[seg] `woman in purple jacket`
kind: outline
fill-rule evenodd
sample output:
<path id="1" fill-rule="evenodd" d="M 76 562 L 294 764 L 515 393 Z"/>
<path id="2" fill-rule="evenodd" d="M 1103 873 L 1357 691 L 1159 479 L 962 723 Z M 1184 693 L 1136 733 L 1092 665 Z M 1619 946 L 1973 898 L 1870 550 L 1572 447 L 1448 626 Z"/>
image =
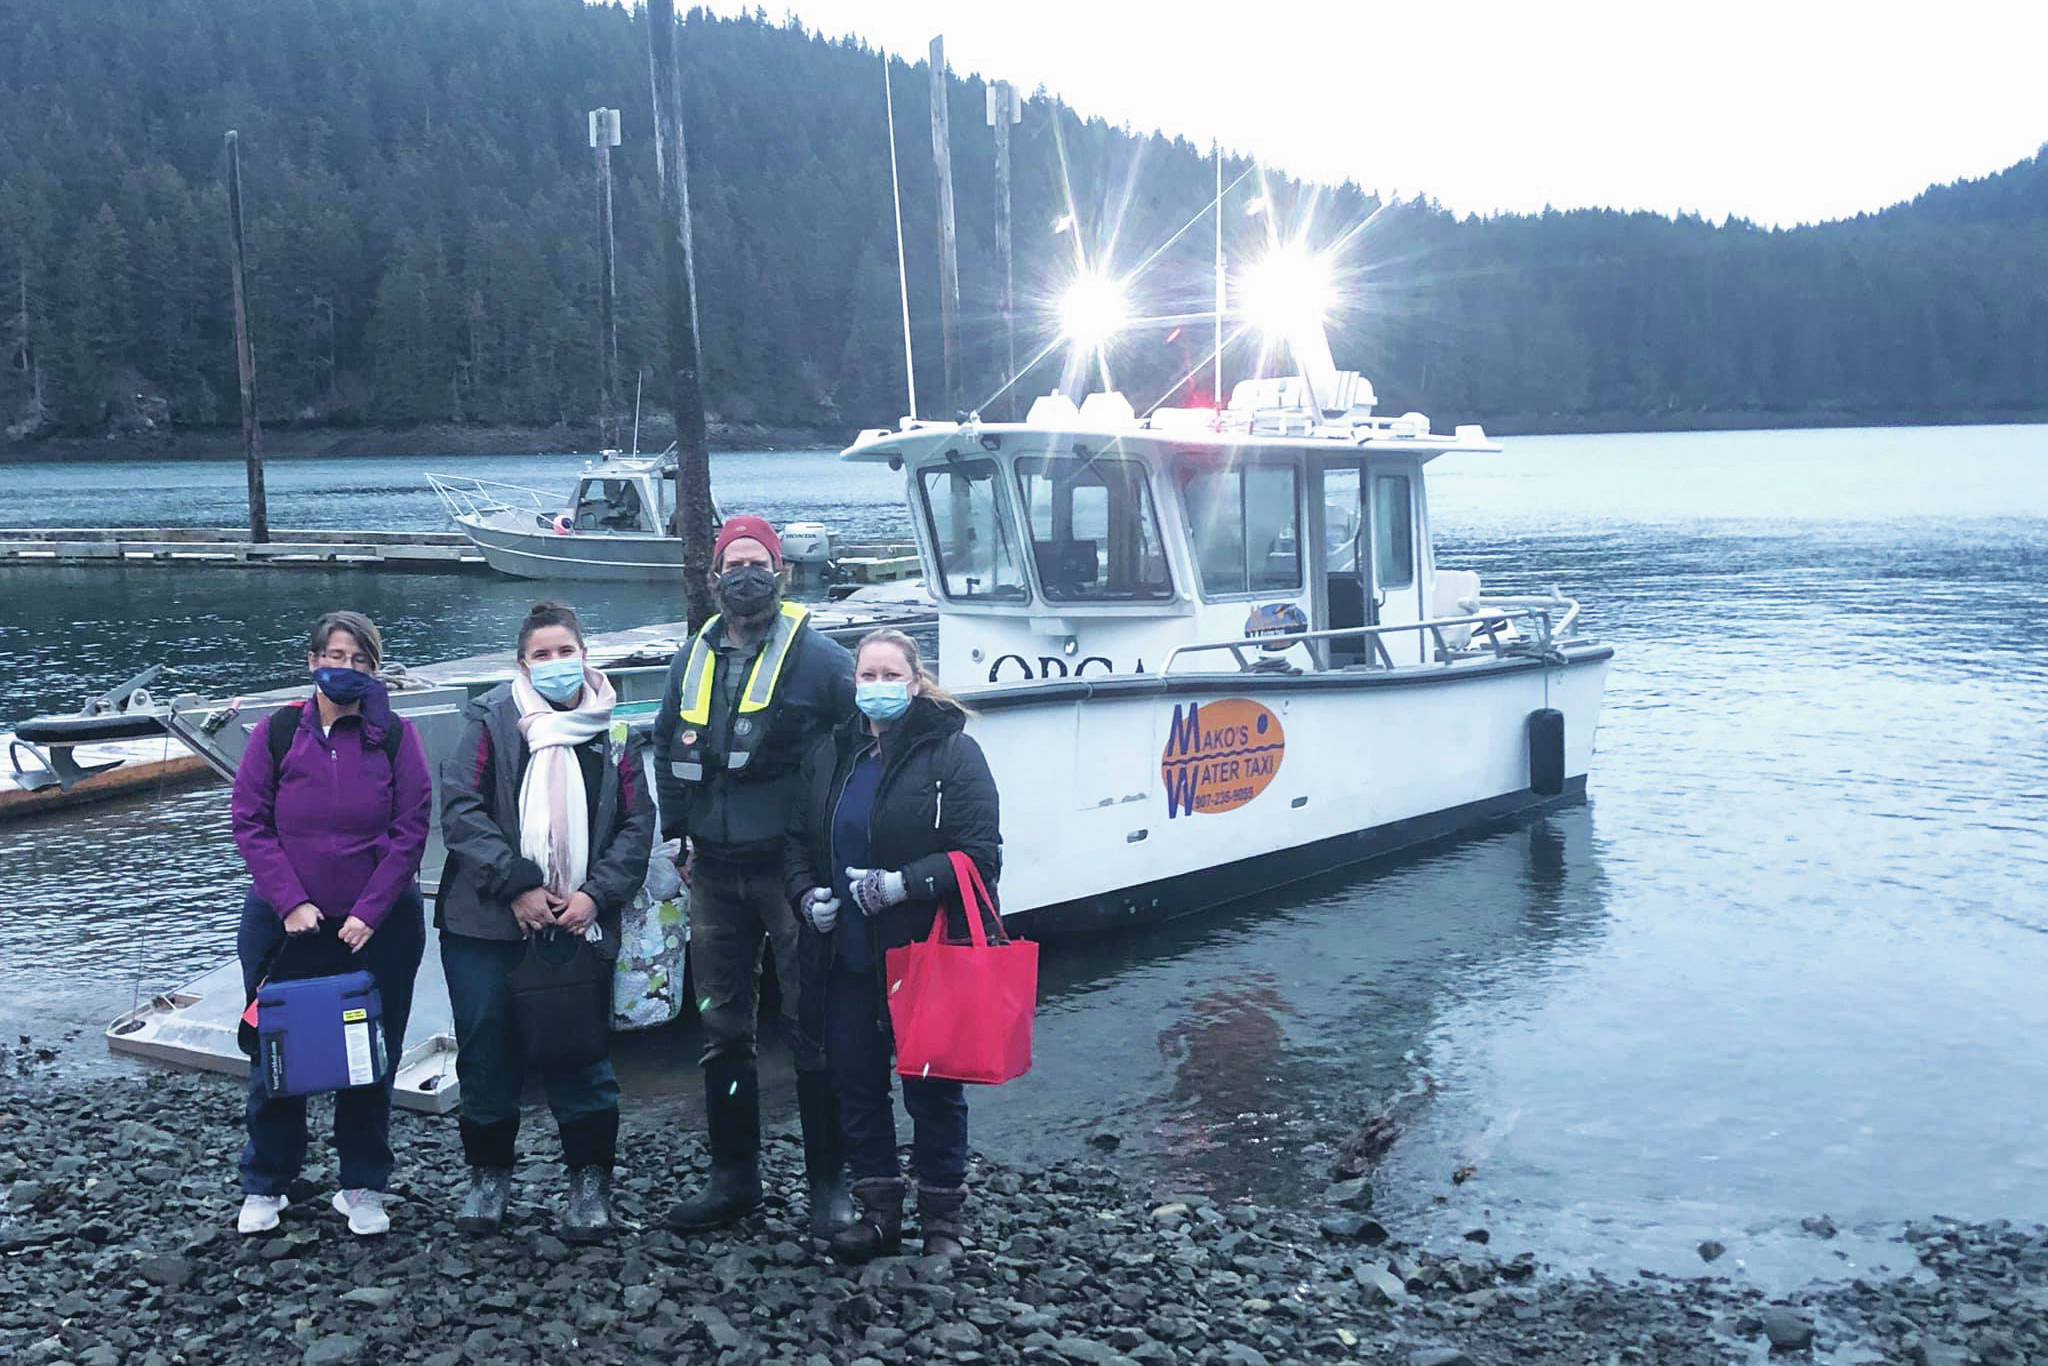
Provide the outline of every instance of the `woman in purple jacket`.
<path id="1" fill-rule="evenodd" d="M 412 726 L 392 712 L 384 685 L 376 677 L 382 641 L 374 622 L 358 612 L 324 614 L 313 626 L 306 663 L 316 686 L 309 700 L 281 708 L 250 736 L 235 777 L 232 802 L 233 835 L 253 878 L 238 931 L 238 955 L 250 997 L 267 971 L 287 972 L 280 950 L 289 939 L 300 962 L 317 955 L 329 971 L 368 970 L 381 997 L 388 1059 L 380 1082 L 336 1093 L 335 1132 L 340 1188 L 331 1201 L 356 1235 L 383 1234 L 390 1226 L 381 1198 L 394 1166 L 388 1139 L 391 1087 L 424 946 L 424 913 L 417 880 L 431 816 L 431 778 L 422 743 Z M 237 1224 L 243 1235 L 274 1230 L 305 1155 L 308 1134 L 304 1097 L 271 1097 L 261 1067 L 252 1068 L 246 1109 L 248 1133 L 239 1166 L 245 1198 Z"/>

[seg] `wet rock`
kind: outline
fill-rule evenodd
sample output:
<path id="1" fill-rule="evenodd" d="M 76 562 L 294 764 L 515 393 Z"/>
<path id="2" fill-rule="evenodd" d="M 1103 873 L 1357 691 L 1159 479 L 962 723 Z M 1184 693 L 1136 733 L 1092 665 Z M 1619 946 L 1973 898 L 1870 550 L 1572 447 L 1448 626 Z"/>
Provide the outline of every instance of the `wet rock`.
<path id="1" fill-rule="evenodd" d="M 370 1286 L 351 1289 L 340 1296 L 340 1301 L 344 1304 L 360 1306 L 372 1310 L 381 1310 L 390 1306 L 398 1297 L 397 1289 L 385 1286 Z"/>
<path id="2" fill-rule="evenodd" d="M 1465 1240 L 1483 1245 L 1490 1242 L 1490 1231 L 1482 1227 L 1466 1231 L 1463 1236 Z"/>
<path id="3" fill-rule="evenodd" d="M 1805 1315 L 1786 1307 L 1774 1306 L 1763 1311 L 1760 1317 L 1761 1327 L 1773 1350 L 1782 1352 L 1803 1351 L 1811 1345 L 1814 1337 L 1814 1325 Z"/>
<path id="4" fill-rule="evenodd" d="M 1824 1239 L 1831 1239 L 1837 1236 L 1838 1228 L 1830 1216 L 1823 1214 L 1818 1216 L 1801 1219 L 1801 1227 L 1805 1232 Z"/>
<path id="5" fill-rule="evenodd" d="M 1707 1240 L 1699 1244 L 1697 1251 L 1702 1261 L 1710 1263 L 1724 1255 L 1727 1249 L 1724 1244 L 1716 1240 Z"/>
<path id="6" fill-rule="evenodd" d="M 1346 1209 L 1363 1210 L 1371 1207 L 1371 1192 L 1368 1178 L 1361 1177 L 1329 1184 L 1324 1193 L 1324 1198 L 1327 1203 Z"/>
<path id="7" fill-rule="evenodd" d="M 1103 1151 L 1113 1151 L 1120 1147 L 1122 1142 L 1121 1136 L 1109 1130 L 1099 1130 L 1090 1134 L 1087 1141 L 1090 1146 Z"/>
<path id="8" fill-rule="evenodd" d="M 1352 1269 L 1354 1278 L 1363 1291 L 1368 1304 L 1392 1305 L 1405 1301 L 1408 1293 L 1403 1279 L 1379 1263 L 1362 1262 Z"/>
<path id="9" fill-rule="evenodd" d="M 1922 1336 L 1913 1341 L 1907 1352 L 1908 1359 L 1915 1366 L 1970 1366 L 1972 1354 L 1963 1347 L 1943 1342 L 1930 1336 Z"/>
<path id="10" fill-rule="evenodd" d="M 1434 1347 L 1411 1352 L 1407 1358 L 1407 1366 L 1475 1366 L 1473 1359 L 1463 1351 L 1453 1347 Z"/>
<path id="11" fill-rule="evenodd" d="M 364 1340 L 345 1334 L 331 1334 L 318 1339 L 305 1350 L 302 1366 L 351 1366 L 362 1359 L 365 1348 Z"/>
<path id="12" fill-rule="evenodd" d="M 1493 1269 L 1458 1259 L 1454 1259 L 1443 1264 L 1441 1269 L 1444 1277 L 1459 1293 L 1466 1294 L 1479 1290 L 1489 1285 L 1493 1279 Z"/>
<path id="13" fill-rule="evenodd" d="M 186 1257 L 173 1255 L 162 1255 L 146 1258 L 137 1264 L 137 1273 L 152 1284 L 171 1289 L 182 1289 L 190 1282 L 194 1274 L 193 1264 Z"/>

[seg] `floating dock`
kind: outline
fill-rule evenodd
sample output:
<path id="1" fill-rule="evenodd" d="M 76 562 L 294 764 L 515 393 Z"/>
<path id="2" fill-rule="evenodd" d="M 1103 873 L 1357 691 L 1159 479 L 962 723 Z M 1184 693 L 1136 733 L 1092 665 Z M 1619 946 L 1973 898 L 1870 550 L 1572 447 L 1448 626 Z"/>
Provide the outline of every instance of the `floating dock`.
<path id="1" fill-rule="evenodd" d="M 0 528 L 0 565 L 41 565 L 70 568 L 139 565 L 300 568 L 305 569 L 370 568 L 411 572 L 488 574 L 492 572 L 475 545 L 458 533 L 365 531 L 328 529 L 279 529 L 270 542 L 252 543 L 245 528 Z"/>

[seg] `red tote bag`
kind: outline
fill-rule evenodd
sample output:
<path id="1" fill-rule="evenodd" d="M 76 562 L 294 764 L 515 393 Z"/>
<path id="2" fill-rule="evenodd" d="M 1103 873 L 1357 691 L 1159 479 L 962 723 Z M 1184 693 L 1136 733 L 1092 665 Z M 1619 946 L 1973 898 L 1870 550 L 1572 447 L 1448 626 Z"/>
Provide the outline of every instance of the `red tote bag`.
<path id="1" fill-rule="evenodd" d="M 993 918 L 992 900 L 975 865 L 963 852 L 950 853 L 971 942 L 963 944 L 946 941 L 946 909 L 940 907 L 929 938 L 886 951 L 888 1001 L 896 1046 L 897 1072 L 905 1077 L 936 1078 L 996 1085 L 1026 1073 L 1031 1067 L 1032 1023 L 1036 996 L 1038 949 L 1036 942 L 988 939 L 983 915 Z"/>

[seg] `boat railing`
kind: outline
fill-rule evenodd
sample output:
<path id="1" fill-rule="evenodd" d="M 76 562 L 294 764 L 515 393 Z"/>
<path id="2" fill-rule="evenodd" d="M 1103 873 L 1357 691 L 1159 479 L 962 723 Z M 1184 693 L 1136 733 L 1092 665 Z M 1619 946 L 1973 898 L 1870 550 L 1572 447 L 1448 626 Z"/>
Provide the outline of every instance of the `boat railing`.
<path id="1" fill-rule="evenodd" d="M 1386 637 L 1409 633 L 1427 634 L 1434 645 L 1434 665 L 1447 666 L 1475 657 L 1562 658 L 1555 645 L 1578 619 L 1579 603 L 1554 592 L 1550 597 L 1484 597 L 1459 604 L 1473 609 L 1469 614 L 1371 626 L 1354 626 L 1233 638 L 1178 646 L 1168 652 L 1156 674 L 1166 678 L 1183 657 L 1211 653 L 1229 653 L 1241 672 L 1255 672 L 1283 666 L 1273 651 L 1299 644 L 1309 646 L 1325 670 L 1334 668 L 1329 649 L 1331 641 L 1366 641 L 1379 668 L 1397 667 L 1385 643 Z M 1447 633 L 1461 631 L 1456 641 Z"/>
<path id="2" fill-rule="evenodd" d="M 563 495 L 520 485 L 479 479 L 468 476 L 449 476 L 428 472 L 425 477 L 451 518 L 481 517 L 494 513 L 509 511 L 549 515 L 562 512 L 566 505 Z"/>

